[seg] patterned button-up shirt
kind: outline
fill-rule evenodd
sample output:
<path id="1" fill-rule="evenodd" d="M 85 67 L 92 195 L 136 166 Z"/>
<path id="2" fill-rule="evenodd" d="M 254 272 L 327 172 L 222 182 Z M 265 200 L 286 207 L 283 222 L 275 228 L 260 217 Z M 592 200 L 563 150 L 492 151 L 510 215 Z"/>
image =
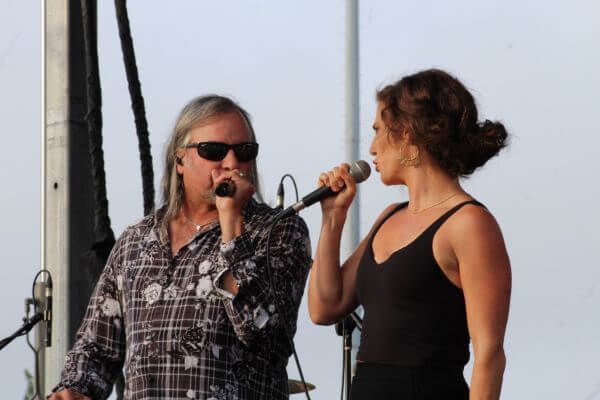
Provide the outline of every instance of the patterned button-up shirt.
<path id="1" fill-rule="evenodd" d="M 308 229 L 301 218 L 293 216 L 278 221 L 272 231 L 270 255 L 273 291 L 270 286 L 266 266 L 267 230 L 277 212 L 266 205 L 250 200 L 244 211 L 245 233 L 223 245 L 218 222 L 199 232 L 173 256 L 169 243 L 161 243 L 157 218 L 154 214 L 127 228 L 115 245 L 93 293 L 85 316 L 76 336 L 76 343 L 67 356 L 59 387 L 70 388 L 98 400 L 107 398 L 117 375 L 123 367 L 125 378 L 125 398 L 129 400 L 154 399 L 208 399 L 213 400 L 288 399 L 286 366 L 291 349 L 282 324 L 286 324 L 290 333 L 295 333 L 297 314 L 311 261 Z M 235 296 L 219 287 L 219 278 L 230 269 L 239 289 Z"/>

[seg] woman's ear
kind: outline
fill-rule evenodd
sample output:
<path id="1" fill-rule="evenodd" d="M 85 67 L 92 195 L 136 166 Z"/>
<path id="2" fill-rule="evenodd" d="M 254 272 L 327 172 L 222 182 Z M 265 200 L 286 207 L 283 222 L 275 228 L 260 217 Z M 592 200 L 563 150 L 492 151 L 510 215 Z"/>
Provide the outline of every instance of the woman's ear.
<path id="1" fill-rule="evenodd" d="M 390 130 L 388 130 L 388 135 L 387 135 L 389 143 L 390 143 L 392 148 L 397 149 L 401 149 L 405 147 L 411 143 L 411 136 L 407 130 L 393 132 Z"/>
<path id="2" fill-rule="evenodd" d="M 401 136 L 403 142 L 406 143 L 412 143 L 412 139 L 413 139 L 411 132 L 407 129 L 406 129 L 402 131 Z"/>

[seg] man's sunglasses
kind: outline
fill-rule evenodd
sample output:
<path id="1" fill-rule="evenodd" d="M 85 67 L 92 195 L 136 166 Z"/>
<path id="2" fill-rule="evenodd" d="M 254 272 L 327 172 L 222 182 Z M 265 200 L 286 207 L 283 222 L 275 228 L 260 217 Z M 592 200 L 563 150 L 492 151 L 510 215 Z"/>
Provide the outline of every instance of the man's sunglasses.
<path id="1" fill-rule="evenodd" d="M 183 146 L 186 148 L 196 148 L 199 156 L 210 161 L 220 161 L 225 158 L 230 149 L 232 149 L 238 161 L 242 162 L 246 162 L 254 160 L 258 153 L 258 143 L 250 142 L 235 144 L 230 144 L 219 142 L 200 142 L 198 143 L 193 143 Z"/>

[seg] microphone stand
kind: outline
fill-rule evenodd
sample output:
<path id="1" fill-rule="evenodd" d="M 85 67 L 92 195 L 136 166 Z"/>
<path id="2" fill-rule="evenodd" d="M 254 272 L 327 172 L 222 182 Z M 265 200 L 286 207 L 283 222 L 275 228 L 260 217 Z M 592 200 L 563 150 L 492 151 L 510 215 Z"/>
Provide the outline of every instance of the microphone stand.
<path id="1" fill-rule="evenodd" d="M 342 383 L 342 397 L 348 399 L 350 395 L 351 380 L 352 376 L 351 363 L 352 337 L 352 333 L 355 328 L 358 328 L 362 332 L 362 321 L 355 311 L 353 311 L 341 321 L 335 324 L 335 330 L 338 335 L 343 337 L 343 360 Z"/>
<path id="2" fill-rule="evenodd" d="M 39 312 L 35 314 L 30 318 L 23 318 L 23 325 L 14 333 L 6 338 L 2 339 L 0 342 L 0 350 L 6 346 L 16 338 L 20 336 L 26 335 L 37 323 L 44 319 L 44 312 Z"/>

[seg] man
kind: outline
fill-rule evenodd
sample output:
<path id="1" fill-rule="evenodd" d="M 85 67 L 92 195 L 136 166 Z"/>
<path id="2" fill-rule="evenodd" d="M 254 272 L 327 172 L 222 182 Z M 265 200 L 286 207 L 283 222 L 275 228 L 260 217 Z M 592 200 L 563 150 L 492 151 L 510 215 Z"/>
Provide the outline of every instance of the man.
<path id="1" fill-rule="evenodd" d="M 252 199 L 257 185 L 256 161 L 258 148 L 248 114 L 230 99 L 218 96 L 205 96 L 193 100 L 180 113 L 167 148 L 163 184 L 164 206 L 141 221 L 127 228 L 115 245 L 93 294 L 74 346 L 67 356 L 60 383 L 50 400 L 90 398 L 96 400 L 108 397 L 118 372 L 125 370 L 125 399 L 288 399 L 286 366 L 292 348 L 285 332 L 295 333 L 297 313 L 310 263 L 310 244 L 306 225 L 297 215 L 277 221 L 272 230 L 270 241 L 270 272 L 267 268 L 267 234 L 277 211 Z M 215 197 L 215 188 L 225 183 L 235 190 L 231 196 Z"/>

